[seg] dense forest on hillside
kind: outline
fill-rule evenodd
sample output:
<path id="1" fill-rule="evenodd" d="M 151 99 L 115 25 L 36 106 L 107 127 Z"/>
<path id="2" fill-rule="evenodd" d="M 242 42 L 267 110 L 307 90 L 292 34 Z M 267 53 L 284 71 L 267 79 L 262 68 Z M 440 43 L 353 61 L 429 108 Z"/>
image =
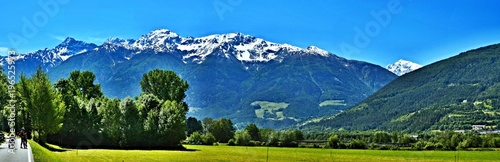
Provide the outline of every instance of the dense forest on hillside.
<path id="1" fill-rule="evenodd" d="M 340 128 L 352 130 L 361 130 L 378 129 L 390 131 L 421 131 L 433 129 L 449 130 L 460 129 L 470 129 L 472 124 L 484 124 L 491 128 L 497 128 L 500 123 L 500 82 L 500 43 L 464 52 L 458 55 L 432 64 L 400 77 L 389 84 L 362 102 L 352 107 L 340 115 L 305 126 L 312 129 Z"/>

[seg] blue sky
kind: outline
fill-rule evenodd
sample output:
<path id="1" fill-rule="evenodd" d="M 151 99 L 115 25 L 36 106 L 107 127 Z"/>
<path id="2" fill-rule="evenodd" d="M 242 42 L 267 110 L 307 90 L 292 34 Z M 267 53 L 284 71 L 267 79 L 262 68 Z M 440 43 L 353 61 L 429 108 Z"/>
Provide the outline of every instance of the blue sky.
<path id="1" fill-rule="evenodd" d="M 238 32 L 259 37 L 277 43 L 286 43 L 301 47 L 313 45 L 331 52 L 342 57 L 370 62 L 384 66 L 401 58 L 425 65 L 455 55 L 462 51 L 500 42 L 500 1 L 487 0 L 479 1 L 384 0 L 368 1 L 364 0 L 356 1 L 324 0 L 301 1 L 279 0 L 268 1 L 260 0 L 189 0 L 175 1 L 145 0 L 137 1 L 57 0 L 13 1 L 1 0 L 0 11 L 0 55 L 6 54 L 7 49 L 13 48 L 19 53 L 25 53 L 39 49 L 52 48 L 58 44 L 66 37 L 72 37 L 79 40 L 100 44 L 109 37 L 128 38 L 136 39 L 152 30 L 162 28 L 171 30 L 184 37 L 190 36 L 197 37 L 215 34 Z M 42 4 L 57 4 L 47 6 Z"/>

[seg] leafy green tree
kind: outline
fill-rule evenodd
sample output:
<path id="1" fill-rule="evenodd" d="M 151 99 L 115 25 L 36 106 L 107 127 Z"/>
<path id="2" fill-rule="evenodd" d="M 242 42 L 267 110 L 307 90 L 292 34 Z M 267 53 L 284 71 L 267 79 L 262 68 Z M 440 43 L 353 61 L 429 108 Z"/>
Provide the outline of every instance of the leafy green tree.
<path id="1" fill-rule="evenodd" d="M 31 92 L 33 91 L 30 82 L 31 84 L 31 79 L 26 77 L 26 76 L 23 72 L 20 76 L 20 80 L 18 84 L 16 84 L 16 89 L 18 92 L 16 99 L 16 105 L 17 109 L 26 112 L 27 122 L 30 124 L 26 124 L 27 128 L 26 130 L 27 132 L 32 132 L 31 116 L 29 115 L 30 111 L 28 109 L 34 107 L 32 106 L 31 97 Z M 32 133 L 29 133 L 28 137 L 32 135 Z M 8 114 L 10 114 L 10 111 L 8 111 Z"/>
<path id="2" fill-rule="evenodd" d="M 148 94 L 141 94 L 137 100 L 138 110 L 139 108 L 140 112 L 142 118 L 146 118 L 149 112 L 155 110 L 153 111 L 159 112 L 160 107 L 163 102 L 162 100 L 161 100 L 156 96 L 152 94 L 146 93 Z"/>
<path id="3" fill-rule="evenodd" d="M 394 145 L 395 144 L 400 142 L 399 137 L 400 137 L 400 133 L 396 132 L 392 132 L 391 136 L 390 134 L 391 141 Z"/>
<path id="4" fill-rule="evenodd" d="M 102 117 L 101 121 L 102 131 L 103 135 L 106 140 L 104 142 L 111 146 L 115 146 L 119 145 L 120 139 L 122 135 L 121 126 L 122 125 L 120 120 L 122 114 L 120 110 L 120 100 L 115 98 L 116 99 L 109 99 L 105 98 L 103 108 L 99 110 L 101 111 L 99 113 Z"/>
<path id="5" fill-rule="evenodd" d="M 3 109 L 3 105 L 7 104 L 7 102 L 10 98 L 9 94 L 8 93 L 8 87 L 10 84 L 6 74 L 5 73 L 2 67 L 0 67 L 0 99 L 0 103 L 2 106 Z"/>
<path id="6" fill-rule="evenodd" d="M 500 137 L 494 137 L 496 138 L 492 138 L 490 142 L 492 147 L 499 148 L 500 148 Z"/>
<path id="7" fill-rule="evenodd" d="M 297 139 L 299 141 L 304 140 L 304 136 L 301 130 L 295 130 L 293 131 L 293 135 L 296 141 Z"/>
<path id="8" fill-rule="evenodd" d="M 75 97 L 73 92 L 75 88 L 72 86 L 68 80 L 63 79 L 56 82 L 54 86 L 58 92 L 62 95 L 62 99 L 66 106 L 64 117 L 64 123 L 61 129 L 61 136 L 62 134 L 61 140 L 70 142 L 73 144 L 81 139 L 82 131 L 81 123 L 85 122 L 83 121 L 84 119 L 80 107 L 77 100 L 78 100 L 76 96 Z"/>
<path id="9" fill-rule="evenodd" d="M 211 130 L 215 120 L 211 118 L 206 117 L 206 119 L 205 117 L 202 121 L 203 131 L 205 133 L 209 132 L 209 130 Z"/>
<path id="10" fill-rule="evenodd" d="M 31 125 L 29 115 L 25 106 L 23 102 L 18 100 L 21 98 L 20 93 L 18 93 L 19 89 L 19 84 L 14 83 L 16 79 L 12 75 L 8 78 L 4 71 L 2 67 L 0 67 L 0 113 L 1 111 L 0 117 L 0 121 L 2 126 L 1 129 L 5 131 L 9 131 L 10 127 L 8 124 L 8 120 L 10 117 L 11 111 L 10 107 L 14 105 L 16 112 L 15 129 L 18 130 L 24 127 L 26 131 L 31 132 Z M 30 134 L 27 138 L 31 138 Z"/>
<path id="11" fill-rule="evenodd" d="M 187 128 L 187 135 L 189 136 L 194 132 L 199 132 L 203 131 L 203 127 L 201 121 L 200 121 L 193 117 L 189 117 L 186 122 Z"/>
<path id="12" fill-rule="evenodd" d="M 157 146 L 161 141 L 160 133 L 159 126 L 160 128 L 159 121 L 160 117 L 158 116 L 160 115 L 158 110 L 152 110 L 150 111 L 149 111 L 146 118 L 144 122 L 144 127 L 145 133 L 144 138 L 145 136 L 148 140 L 148 145 L 150 148 L 153 144 L 153 146 Z"/>
<path id="13" fill-rule="evenodd" d="M 268 128 L 263 128 L 259 130 L 260 138 L 261 138 L 261 142 L 268 142 L 269 137 L 274 131 L 275 133 L 275 130 Z"/>
<path id="14" fill-rule="evenodd" d="M 373 137 L 374 138 L 373 141 L 379 143 L 389 143 L 391 140 L 391 138 L 387 132 L 379 131 L 380 132 L 376 132 Z"/>
<path id="15" fill-rule="evenodd" d="M 91 72 L 87 71 L 79 72 L 81 71 L 75 71 L 71 72 L 69 77 L 68 80 L 72 86 L 74 95 L 81 97 L 84 99 L 89 100 L 92 98 L 98 98 L 103 96 L 103 94 L 100 87 L 100 84 L 94 84 L 95 79 L 95 75 Z"/>
<path id="16" fill-rule="evenodd" d="M 400 140 L 400 143 L 404 146 L 408 146 L 411 142 L 411 137 L 408 135 L 406 134 L 402 136 Z"/>
<path id="17" fill-rule="evenodd" d="M 35 73 L 31 77 L 30 79 L 22 78 L 21 82 L 21 86 L 23 89 L 21 93 L 23 93 L 22 98 L 24 102 L 26 102 L 27 109 L 32 119 L 31 124 L 33 129 L 38 135 L 35 140 L 41 143 L 45 143 L 47 135 L 50 134 L 57 133 L 61 128 L 64 115 L 64 110 L 65 106 L 63 101 L 61 100 L 61 96 L 55 89 L 51 84 L 47 74 L 43 71 L 41 67 L 38 67 Z"/>
<path id="18" fill-rule="evenodd" d="M 452 137 L 450 142 L 451 144 L 452 149 L 456 149 L 456 148 L 459 144 L 461 141 L 461 140 L 458 134 L 454 134 Z"/>
<path id="19" fill-rule="evenodd" d="M 3 111 L 4 113 L 1 117 L 2 129 L 5 131 L 7 131 L 9 127 L 7 121 L 8 115 L 10 115 L 4 112 L 6 106 L 7 108 L 8 101 L 10 98 L 8 92 L 8 85 L 10 84 L 6 75 L 3 70 L 4 69 L 0 67 L 0 111 Z"/>
<path id="20" fill-rule="evenodd" d="M 122 132 L 120 143 L 120 146 L 125 147 L 133 147 L 138 146 L 139 142 L 138 138 L 140 138 L 139 136 L 142 131 L 142 122 L 140 121 L 139 114 L 138 110 L 134 102 L 131 98 L 128 97 L 121 101 L 119 108 L 121 113 L 120 118 L 120 129 Z"/>
<path id="21" fill-rule="evenodd" d="M 176 147 L 180 146 L 182 140 L 186 138 L 185 130 L 186 132 L 186 109 L 184 109 L 184 105 L 180 102 L 167 100 L 162 104 L 161 109 L 159 113 L 159 126 L 158 130 L 159 132 L 160 142 L 161 146 L 170 147 Z"/>
<path id="22" fill-rule="evenodd" d="M 240 131 L 236 131 L 235 136 L 234 134 L 235 144 L 241 146 L 245 146 L 249 145 L 251 139 L 251 135 L 247 132 L 249 131 L 243 130 L 238 130 Z"/>
<path id="23" fill-rule="evenodd" d="M 259 129 L 256 125 L 252 123 L 252 124 L 247 125 L 245 128 L 245 129 L 249 134 L 251 136 L 251 140 L 258 141 L 260 140 L 260 134 Z"/>
<path id="24" fill-rule="evenodd" d="M 338 135 L 332 135 L 328 140 L 327 147 L 332 148 L 339 148 L 340 141 Z"/>
<path id="25" fill-rule="evenodd" d="M 471 132 L 470 132 L 465 135 L 466 136 L 464 141 L 467 141 L 466 146 L 475 148 L 476 147 L 480 147 L 482 143 L 482 141 L 480 137 Z"/>
<path id="26" fill-rule="evenodd" d="M 140 104 L 139 108 L 143 117 L 147 115 L 146 123 L 148 132 L 153 134 L 154 128 L 157 128 L 157 146 L 176 147 L 180 146 L 180 141 L 185 139 L 186 121 L 185 115 L 186 115 L 188 108 L 187 104 L 183 101 L 186 96 L 185 93 L 189 87 L 186 81 L 182 80 L 175 72 L 156 69 L 143 75 L 143 77 L 140 83 L 143 94 L 140 98 Z M 155 117 L 157 108 L 159 108 L 158 113 L 158 127 L 153 125 L 157 123 Z"/>
<path id="27" fill-rule="evenodd" d="M 104 97 L 99 84 L 94 84 L 95 80 L 95 76 L 92 72 L 86 71 L 82 72 L 78 71 L 73 71 L 67 79 L 59 79 L 54 85 L 57 91 L 62 95 L 62 99 L 66 106 L 66 112 L 64 118 L 64 123 L 59 134 L 56 136 L 60 136 L 61 140 L 55 140 L 55 142 L 64 141 L 62 144 L 77 145 L 77 143 L 83 140 L 87 140 L 85 134 L 97 134 L 100 128 L 99 124 L 101 123 L 101 117 L 98 113 L 98 108 L 101 104 L 100 99 Z"/>
<path id="28" fill-rule="evenodd" d="M 235 129 L 231 120 L 224 118 L 219 119 L 221 120 L 214 120 L 212 124 L 208 127 L 208 131 L 212 134 L 214 135 L 218 142 L 226 143 L 227 142 L 234 136 Z"/>
<path id="29" fill-rule="evenodd" d="M 189 87 L 188 83 L 180 78 L 176 73 L 172 71 L 168 71 L 157 69 L 150 71 L 146 74 L 144 74 L 140 84 L 143 92 L 152 94 L 156 96 L 160 99 L 165 101 L 168 100 L 182 102 L 186 96 L 185 93 Z"/>
<path id="30" fill-rule="evenodd" d="M 294 131 L 288 130 L 281 132 L 280 136 L 279 140 L 280 138 L 280 146 L 289 147 L 297 146 L 297 143 L 293 142 L 296 140 L 293 132 Z"/>
<path id="31" fill-rule="evenodd" d="M 280 141 L 280 136 L 278 132 L 274 131 L 272 132 L 268 135 L 267 141 L 267 145 L 270 146 L 278 146 Z"/>
<path id="32" fill-rule="evenodd" d="M 86 106 L 81 109 L 86 109 L 86 112 L 88 112 L 86 115 L 85 122 L 83 123 L 82 124 L 87 127 L 86 128 L 82 130 L 86 131 L 86 134 L 94 135 L 99 133 L 101 126 L 101 121 L 102 117 L 103 116 L 99 115 L 98 110 L 103 105 L 100 99 L 91 98 L 86 104 L 82 104 L 82 105 Z"/>

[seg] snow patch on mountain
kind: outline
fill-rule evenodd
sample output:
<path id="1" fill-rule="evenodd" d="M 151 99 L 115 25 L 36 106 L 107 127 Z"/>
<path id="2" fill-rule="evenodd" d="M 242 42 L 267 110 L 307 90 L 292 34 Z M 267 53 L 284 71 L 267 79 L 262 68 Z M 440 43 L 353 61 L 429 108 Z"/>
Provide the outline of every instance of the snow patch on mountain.
<path id="1" fill-rule="evenodd" d="M 401 59 L 396 62 L 392 64 L 387 65 L 386 68 L 387 69 L 397 75 L 400 76 L 418 69 L 422 67 L 422 65 L 417 64 L 410 61 L 406 61 L 406 60 Z"/>

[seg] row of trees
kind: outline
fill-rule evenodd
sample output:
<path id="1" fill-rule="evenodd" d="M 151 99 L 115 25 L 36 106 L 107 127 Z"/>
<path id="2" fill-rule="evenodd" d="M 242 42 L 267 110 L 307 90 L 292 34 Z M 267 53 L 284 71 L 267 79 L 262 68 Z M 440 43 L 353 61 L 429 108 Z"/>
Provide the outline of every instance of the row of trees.
<path id="1" fill-rule="evenodd" d="M 22 74 L 21 74 L 19 82 L 15 84 L 15 91 L 5 97 L 11 96 L 14 102 L 10 102 L 16 106 L 16 130 L 19 130 L 24 127 L 28 132 L 32 132 L 36 135 L 35 140 L 44 143 L 46 140 L 48 135 L 58 132 L 62 126 L 63 116 L 65 113 L 65 104 L 61 99 L 61 95 L 52 85 L 47 75 L 43 72 L 41 68 L 39 67 L 36 72 L 29 78 Z M 0 101 L 2 106 L 0 107 L 3 114 L 2 119 L 2 126 L 3 130 L 10 129 L 6 122 L 11 110 L 6 107 L 8 103 L 3 99 Z M 2 84 L 7 80 L 2 72 L 1 78 Z M 0 89 L 2 94 L 6 93 L 4 89 Z M 31 139 L 31 134 L 29 136 Z"/>
<path id="2" fill-rule="evenodd" d="M 87 71 L 82 72 L 78 71 L 71 72 L 70 76 L 66 79 L 61 79 L 52 85 L 47 74 L 39 67 L 36 72 L 29 78 L 22 74 L 16 86 L 18 102 L 16 104 L 17 108 L 16 129 L 23 127 L 34 135 L 34 139 L 41 143 L 47 142 L 73 147 L 91 147 L 154 148 L 181 147 L 180 142 L 185 139 L 187 103 L 183 102 L 185 96 L 185 92 L 189 87 L 187 82 L 178 77 L 174 72 L 155 69 L 144 75 L 140 83 L 143 93 L 139 96 L 132 98 L 128 97 L 122 100 L 108 98 L 103 95 L 99 84 L 94 84 L 96 75 Z M 3 129 L 9 129 L 6 125 L 6 115 L 10 114 L 9 109 L 3 108 Z M 6 105 L 5 99 L 0 98 L 1 105 Z M 6 80 L 2 76 L 2 85 Z M 2 94 L 5 89 L 0 89 Z"/>
<path id="3" fill-rule="evenodd" d="M 500 148 L 500 134 L 481 134 L 472 131 L 465 133 L 459 133 L 450 131 L 438 132 L 425 132 L 417 134 L 410 134 L 399 132 L 371 131 L 339 131 L 327 133 L 323 132 L 313 132 L 303 133 L 299 130 L 290 130 L 276 131 L 271 129 L 263 128 L 259 129 L 255 124 L 249 124 L 243 130 L 234 131 L 234 128 L 227 132 L 234 132 L 233 136 L 227 141 L 228 145 L 251 146 L 260 146 L 264 145 L 268 146 L 287 147 L 319 147 L 343 149 L 401 149 L 424 150 L 464 150 L 470 148 Z M 214 129 L 205 129 L 211 126 L 205 123 L 205 121 L 217 122 L 220 121 L 231 121 L 226 119 L 214 120 L 209 118 L 203 119 L 204 123 L 193 118 L 188 118 L 188 126 L 190 121 L 198 123 L 198 129 L 194 130 L 188 139 L 188 143 L 193 144 L 198 144 L 211 145 L 215 142 L 226 142 L 220 139 L 228 140 L 228 137 L 214 136 Z"/>
<path id="4" fill-rule="evenodd" d="M 410 135 L 397 132 L 389 133 L 381 131 L 367 131 L 365 132 L 338 132 L 331 135 L 327 141 L 326 147 L 333 148 L 345 148 L 364 149 L 368 148 L 373 149 L 401 149 L 401 148 L 417 150 L 453 150 L 473 148 L 500 148 L 500 134 L 493 134 L 481 135 L 476 132 L 458 133 L 449 131 L 441 132 L 427 132 L 416 135 Z"/>
<path id="5" fill-rule="evenodd" d="M 188 137 L 188 143 L 193 144 L 198 144 L 211 145 L 216 142 L 224 143 L 228 143 L 228 145 L 251 146 L 257 146 L 264 145 L 273 146 L 294 147 L 298 146 L 300 140 L 305 138 L 300 130 L 294 130 L 276 131 L 268 128 L 260 129 L 254 124 L 249 124 L 242 130 L 236 130 L 233 125 L 231 120 L 223 118 L 217 120 L 209 118 L 204 118 L 201 122 L 195 118 L 191 117 L 187 119 L 189 139 Z"/>

